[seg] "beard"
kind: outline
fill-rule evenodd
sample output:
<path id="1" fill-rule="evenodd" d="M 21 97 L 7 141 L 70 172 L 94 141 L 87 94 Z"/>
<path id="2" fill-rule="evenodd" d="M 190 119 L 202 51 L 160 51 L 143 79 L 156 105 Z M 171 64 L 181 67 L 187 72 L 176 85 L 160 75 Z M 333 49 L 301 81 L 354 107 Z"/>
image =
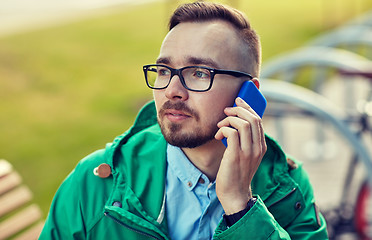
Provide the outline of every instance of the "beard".
<path id="1" fill-rule="evenodd" d="M 200 118 L 198 113 L 192 109 L 182 102 L 172 103 L 167 100 L 159 111 L 158 116 L 158 122 L 160 126 L 162 134 L 168 143 L 174 146 L 182 148 L 193 148 L 198 147 L 214 139 L 215 134 L 218 130 L 217 123 L 212 123 L 204 127 L 200 126 Z M 194 126 L 192 130 L 186 132 L 183 128 L 183 125 L 178 123 L 169 123 L 167 124 L 163 122 L 164 116 L 164 112 L 168 109 L 173 109 L 181 111 L 191 116 L 197 122 Z"/>

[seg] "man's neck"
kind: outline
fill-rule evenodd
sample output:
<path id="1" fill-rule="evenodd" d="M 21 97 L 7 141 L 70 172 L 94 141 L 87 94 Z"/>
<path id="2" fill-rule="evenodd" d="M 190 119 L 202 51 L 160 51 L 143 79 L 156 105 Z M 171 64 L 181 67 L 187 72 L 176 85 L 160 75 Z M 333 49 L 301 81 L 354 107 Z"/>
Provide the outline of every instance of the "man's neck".
<path id="1" fill-rule="evenodd" d="M 225 148 L 221 141 L 216 140 L 212 140 L 207 143 L 201 146 L 194 148 L 181 148 L 190 161 L 202 172 L 208 177 L 210 181 L 214 181 L 218 172 L 221 160 L 224 154 Z"/>

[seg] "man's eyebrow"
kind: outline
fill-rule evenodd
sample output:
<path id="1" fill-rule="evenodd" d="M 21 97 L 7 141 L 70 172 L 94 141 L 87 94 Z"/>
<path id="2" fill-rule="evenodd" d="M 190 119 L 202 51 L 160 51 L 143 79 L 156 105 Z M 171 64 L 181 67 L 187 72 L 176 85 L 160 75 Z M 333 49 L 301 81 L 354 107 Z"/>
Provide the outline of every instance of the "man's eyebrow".
<path id="1" fill-rule="evenodd" d="M 169 58 L 159 58 L 156 60 L 156 64 L 169 64 L 171 62 Z"/>
<path id="2" fill-rule="evenodd" d="M 218 69 L 220 68 L 218 64 L 213 60 L 210 58 L 204 58 L 189 56 L 191 57 L 186 57 L 186 60 L 187 64 L 192 65 L 203 65 L 214 68 Z M 171 59 L 168 57 L 161 57 L 156 60 L 156 64 L 161 64 L 170 65 L 171 63 Z"/>
<path id="3" fill-rule="evenodd" d="M 213 60 L 209 58 L 203 58 L 193 57 L 189 57 L 187 62 L 193 65 L 204 65 L 210 67 L 219 69 L 219 67 L 217 63 Z"/>

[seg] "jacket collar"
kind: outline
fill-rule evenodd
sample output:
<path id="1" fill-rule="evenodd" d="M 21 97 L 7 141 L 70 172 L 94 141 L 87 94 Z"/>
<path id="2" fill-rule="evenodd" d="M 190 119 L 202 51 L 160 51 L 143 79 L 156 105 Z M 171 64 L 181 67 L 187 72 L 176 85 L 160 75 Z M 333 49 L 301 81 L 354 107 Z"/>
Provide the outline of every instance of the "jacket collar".
<path id="1" fill-rule="evenodd" d="M 115 155 L 120 147 L 121 145 L 125 144 L 128 140 L 130 138 L 137 133 L 154 125 L 157 125 L 157 115 L 154 101 L 150 101 L 142 107 L 142 108 L 139 112 L 133 125 L 130 129 L 121 135 L 115 138 L 114 141 L 106 146 L 107 154 L 107 158 L 108 158 L 110 162 L 109 163 L 112 168 L 114 164 Z"/>

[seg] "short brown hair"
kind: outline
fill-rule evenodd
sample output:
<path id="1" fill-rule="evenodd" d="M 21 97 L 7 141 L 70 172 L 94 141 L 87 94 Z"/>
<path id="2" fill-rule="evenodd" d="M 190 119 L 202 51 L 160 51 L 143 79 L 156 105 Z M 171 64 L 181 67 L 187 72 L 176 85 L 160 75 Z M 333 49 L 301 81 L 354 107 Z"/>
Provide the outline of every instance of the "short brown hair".
<path id="1" fill-rule="evenodd" d="M 170 19 L 169 24 L 169 31 L 180 23 L 185 22 L 202 22 L 214 20 L 221 20 L 226 21 L 233 25 L 238 31 L 241 36 L 243 41 L 247 46 L 250 56 L 256 63 L 258 65 L 253 68 L 258 70 L 254 75 L 258 75 L 261 59 L 261 49 L 259 37 L 256 32 L 252 29 L 250 24 L 245 14 L 238 10 L 228 6 L 217 3 L 197 1 L 193 3 L 187 3 L 179 6 L 174 12 Z"/>

